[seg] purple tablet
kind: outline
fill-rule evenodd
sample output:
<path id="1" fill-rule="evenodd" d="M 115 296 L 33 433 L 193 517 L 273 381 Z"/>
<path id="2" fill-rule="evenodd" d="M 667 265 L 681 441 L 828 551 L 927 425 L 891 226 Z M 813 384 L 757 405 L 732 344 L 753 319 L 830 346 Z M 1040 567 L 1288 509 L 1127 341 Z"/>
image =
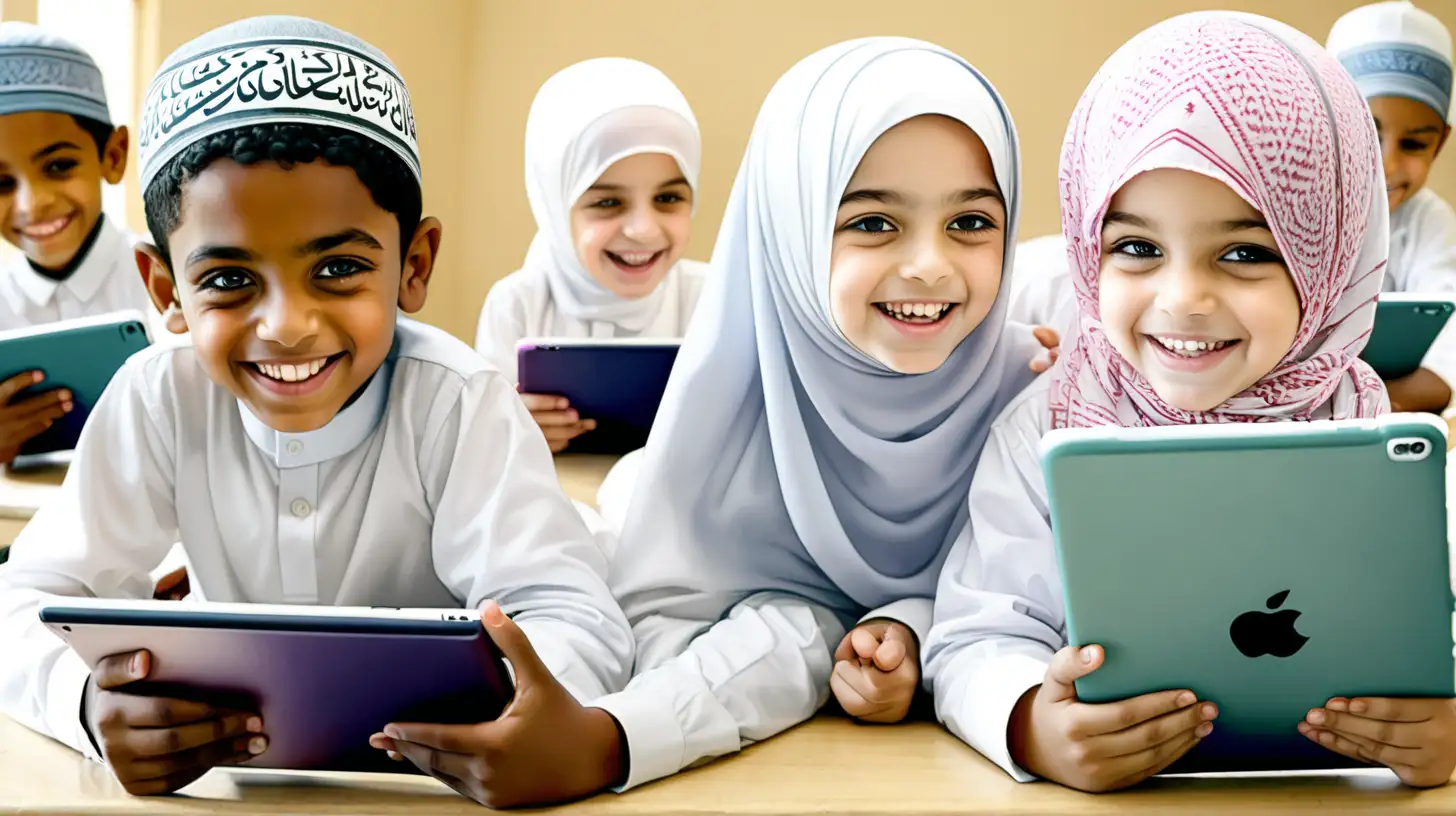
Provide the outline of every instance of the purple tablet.
<path id="1" fill-rule="evenodd" d="M 582 418 L 596 420 L 597 428 L 572 441 L 572 452 L 622 454 L 645 445 L 681 344 L 676 339 L 589 339 L 530 338 L 517 345 L 518 381 L 522 393 L 565 396 Z"/>
<path id="2" fill-rule="evenodd" d="M 476 723 L 495 719 L 512 697 L 512 682 L 498 650 L 482 629 L 477 612 L 454 610 L 407 610 L 69 599 L 42 607 L 39 618 L 92 666 L 107 655 L 146 648 L 153 656 L 153 675 L 138 686 L 157 694 L 197 700 L 260 712 L 269 749 L 242 767 L 322 771 L 414 771 L 407 763 L 396 763 L 368 745 L 368 738 L 391 722 Z"/>

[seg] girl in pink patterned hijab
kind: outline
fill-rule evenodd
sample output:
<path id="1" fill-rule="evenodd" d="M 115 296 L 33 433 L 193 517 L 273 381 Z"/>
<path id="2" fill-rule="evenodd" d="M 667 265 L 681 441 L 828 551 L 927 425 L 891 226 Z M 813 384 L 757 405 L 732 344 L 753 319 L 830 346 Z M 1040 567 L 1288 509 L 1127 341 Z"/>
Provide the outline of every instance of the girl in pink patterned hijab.
<path id="1" fill-rule="evenodd" d="M 1059 365 L 1012 400 L 990 430 L 969 494 L 971 533 L 953 546 L 940 577 L 924 663 L 941 721 L 1018 781 L 1046 778 L 1080 790 L 1101 791 L 1130 786 L 1166 768 L 1218 729 L 1219 706 L 1187 689 L 1169 689 L 1096 706 L 1078 701 L 1074 681 L 1100 668 L 1105 655 L 1097 644 L 1067 644 L 1063 589 L 1055 555 L 1039 442 L 1054 427 L 1106 425 L 1134 426 L 1366 417 L 1388 409 L 1382 382 L 1358 357 L 1372 326 L 1386 259 L 1388 206 L 1374 124 L 1350 76 L 1311 39 L 1280 23 L 1244 14 L 1204 13 L 1173 18 L 1137 36 L 1110 58 L 1081 99 L 1068 129 L 1061 166 L 1063 224 L 1076 286 L 1077 332 Z M 1456 766 L 1456 712 L 1450 699 L 1339 699 L 1330 700 L 1289 729 L 1332 751 L 1392 768 L 1408 785 L 1444 784 Z"/>
<path id="2" fill-rule="evenodd" d="M 1077 336 L 1052 387 L 1052 426 L 1148 425 L 1364 417 L 1387 409 L 1380 379 L 1358 357 L 1370 331 L 1387 255 L 1388 219 L 1378 139 L 1361 94 L 1339 63 L 1294 29 L 1252 16 L 1223 13 L 1183 16 L 1141 34 L 1117 53 L 1091 83 L 1074 113 L 1063 148 L 1060 175 L 1064 227 L 1079 313 Z"/>

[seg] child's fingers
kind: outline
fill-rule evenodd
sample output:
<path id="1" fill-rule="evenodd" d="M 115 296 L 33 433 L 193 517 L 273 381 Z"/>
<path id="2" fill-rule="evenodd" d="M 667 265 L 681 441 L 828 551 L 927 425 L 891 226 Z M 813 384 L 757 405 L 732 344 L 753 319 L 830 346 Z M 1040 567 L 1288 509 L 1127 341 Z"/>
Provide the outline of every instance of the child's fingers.
<path id="1" fill-rule="evenodd" d="M 836 663 L 858 659 L 853 644 L 853 629 L 844 635 L 834 653 L 833 658 Z"/>
<path id="2" fill-rule="evenodd" d="M 554 427 L 562 427 L 575 425 L 581 419 L 573 409 L 563 411 L 532 411 L 531 415 L 536 424 L 544 429 Z"/>
<path id="3" fill-rule="evenodd" d="M 102 657 L 92 672 L 92 681 L 102 690 L 117 688 L 145 678 L 149 670 L 150 658 L 145 649 Z"/>
<path id="4" fill-rule="evenodd" d="M 1429 700 L 1417 698 L 1362 698 L 1347 699 L 1334 697 L 1326 708 L 1338 712 L 1345 712 L 1376 720 L 1411 723 L 1428 721 L 1431 717 Z"/>
<path id="5" fill-rule="evenodd" d="M 830 678 L 831 690 L 834 694 L 836 699 L 847 714 L 857 717 L 862 717 L 872 712 L 875 708 L 853 684 L 856 673 L 852 669 L 848 663 L 839 663 Z"/>
<path id="6" fill-rule="evenodd" d="M 887 638 L 879 646 L 873 656 L 873 663 L 876 668 L 885 672 L 892 672 L 901 667 L 907 655 L 907 650 L 903 641 Z"/>
<path id="7" fill-rule="evenodd" d="M 850 634 L 855 653 L 862 660 L 871 662 L 880 646 L 880 640 L 869 628 L 861 626 L 854 629 Z"/>
<path id="8" fill-rule="evenodd" d="M 569 402 L 563 397 L 552 395 L 546 395 L 523 393 L 519 396 L 531 412 L 544 411 L 562 411 L 569 408 Z"/>
<path id="9" fill-rule="evenodd" d="M 1301 729 L 1306 737 L 1329 750 L 1356 761 L 1364 763 L 1373 763 L 1372 759 L 1363 755 L 1360 746 L 1344 736 L 1316 728 L 1311 728 L 1307 730 Z"/>

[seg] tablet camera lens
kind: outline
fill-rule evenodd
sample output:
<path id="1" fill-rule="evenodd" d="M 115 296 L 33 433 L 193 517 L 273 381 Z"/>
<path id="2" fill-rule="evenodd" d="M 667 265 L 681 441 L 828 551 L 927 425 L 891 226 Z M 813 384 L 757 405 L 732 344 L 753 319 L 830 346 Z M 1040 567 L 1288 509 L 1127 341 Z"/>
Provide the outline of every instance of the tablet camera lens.
<path id="1" fill-rule="evenodd" d="M 1426 450 L 1426 443 L 1419 441 L 1410 444 L 1410 452 L 1417 455 L 1423 454 Z"/>
<path id="2" fill-rule="evenodd" d="M 1410 452 L 1411 446 L 1405 443 L 1400 443 L 1395 446 L 1394 451 L 1396 455 L 1404 455 Z"/>

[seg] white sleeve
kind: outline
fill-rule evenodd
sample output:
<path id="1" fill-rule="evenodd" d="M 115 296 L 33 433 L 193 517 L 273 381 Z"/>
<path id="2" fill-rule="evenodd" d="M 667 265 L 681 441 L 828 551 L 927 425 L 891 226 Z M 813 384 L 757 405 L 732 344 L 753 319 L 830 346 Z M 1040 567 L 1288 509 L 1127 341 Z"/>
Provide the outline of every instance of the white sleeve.
<path id="1" fill-rule="evenodd" d="M 157 407 L 144 398 L 144 367 L 128 365 L 118 373 L 90 414 L 71 465 L 57 496 L 38 511 L 13 544 L 10 559 L 0 572 L 0 712 L 95 759 L 100 759 L 79 718 L 81 703 L 90 672 L 82 660 L 38 620 L 39 608 L 55 596 L 143 599 L 152 597 L 154 585 L 149 573 L 162 562 L 178 538 L 173 482 L 173 437 L 161 429 L 171 406 Z"/>
<path id="2" fill-rule="evenodd" d="M 518 380 L 516 345 L 528 332 L 507 279 L 497 282 L 488 292 L 479 318 L 475 343 L 476 350 L 507 377 L 513 386 Z"/>
<path id="3" fill-rule="evenodd" d="M 628 747 L 629 773 L 623 791 L 735 751 L 755 741 L 766 739 L 810 718 L 827 701 L 833 649 L 846 631 L 831 611 L 796 597 L 775 593 L 761 593 L 733 606 L 726 618 L 715 623 L 651 615 L 638 622 L 639 673 L 623 692 L 603 698 L 592 704 L 611 713 L 623 729 Z"/>
<path id="4" fill-rule="evenodd" d="M 1411 239 L 1414 243 L 1408 254 L 1410 266 L 1405 284 L 1405 291 L 1423 294 L 1456 295 L 1456 213 L 1442 201 L 1436 206 L 1428 208 L 1419 224 L 1412 225 Z M 1438 375 L 1456 392 L 1456 319 L 1452 319 L 1436 338 L 1423 361 L 1423 367 Z"/>
<path id="5" fill-rule="evenodd" d="M 926 650 L 925 666 L 939 718 L 957 735 L 1020 782 L 1033 778 L 1011 760 L 1006 734 L 1013 708 L 1025 692 L 1041 683 L 1054 652 L 1064 646 L 1062 597 L 1037 449 L 1039 434 L 1033 426 L 1017 430 L 1004 414 L 983 450 L 970 493 L 971 534 L 956 542 L 944 567 L 937 591 L 933 623 Z M 1022 409 L 1044 407 L 1044 400 L 1012 403 Z"/>
<path id="6" fill-rule="evenodd" d="M 472 608 L 492 598 L 520 625 L 547 667 L 581 702 L 621 689 L 631 674 L 634 641 L 627 620 L 608 588 L 606 554 L 613 545 L 596 539 L 560 486 L 546 442 L 506 379 L 492 372 L 482 372 L 469 379 L 450 413 L 433 426 L 439 428 L 435 443 L 424 445 L 423 474 L 443 474 L 444 483 L 434 512 L 433 557 L 439 580 Z"/>

